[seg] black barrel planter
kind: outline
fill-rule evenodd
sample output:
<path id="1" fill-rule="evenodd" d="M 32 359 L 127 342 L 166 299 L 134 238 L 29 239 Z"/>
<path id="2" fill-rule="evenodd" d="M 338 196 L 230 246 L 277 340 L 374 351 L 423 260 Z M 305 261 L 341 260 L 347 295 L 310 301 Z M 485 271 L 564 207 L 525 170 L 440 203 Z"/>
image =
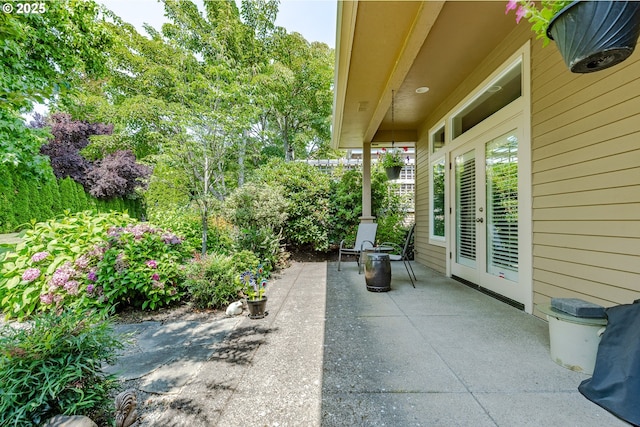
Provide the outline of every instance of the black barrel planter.
<path id="1" fill-rule="evenodd" d="M 613 66 L 627 59 L 634 51 L 640 32 L 640 2 L 634 1 L 575 1 L 560 11 L 551 21 L 547 29 L 547 34 L 550 39 L 554 40 L 565 62 L 573 73 L 589 73 L 602 70 Z"/>
<path id="2" fill-rule="evenodd" d="M 385 253 L 375 252 L 365 252 L 365 280 L 367 290 L 373 292 L 386 292 L 391 290 L 391 267 L 389 255 Z"/>

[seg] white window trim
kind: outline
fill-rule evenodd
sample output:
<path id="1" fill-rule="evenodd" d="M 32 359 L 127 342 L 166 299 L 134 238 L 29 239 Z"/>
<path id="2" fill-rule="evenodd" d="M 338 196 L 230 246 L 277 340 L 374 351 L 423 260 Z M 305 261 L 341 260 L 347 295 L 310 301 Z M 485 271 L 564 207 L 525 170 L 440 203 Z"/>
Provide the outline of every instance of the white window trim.
<path id="1" fill-rule="evenodd" d="M 488 77 L 442 118 L 429 132 L 429 217 L 429 244 L 447 247 L 446 275 L 451 276 L 451 261 L 448 254 L 452 251 L 451 232 L 451 220 L 450 215 L 446 214 L 444 243 L 439 239 L 433 239 L 431 234 L 432 226 L 432 164 L 444 157 L 446 170 L 445 179 L 445 212 L 449 213 L 450 209 L 449 196 L 451 192 L 449 180 L 448 166 L 451 162 L 450 152 L 502 122 L 509 120 L 515 115 L 522 114 L 523 120 L 522 126 L 524 144 L 519 152 L 519 174 L 523 179 L 519 179 L 519 215 L 523 224 L 527 224 L 527 228 L 519 242 L 519 251 L 523 254 L 519 268 L 519 283 L 527 287 L 528 294 L 525 299 L 525 312 L 533 313 L 533 243 L 532 220 L 532 196 L 531 183 L 532 177 L 531 150 L 531 44 L 528 40 L 524 45 L 517 49 L 511 57 L 505 61 Z M 455 116 L 519 61 L 522 65 L 522 94 L 520 98 L 512 103 L 489 120 L 482 122 L 472 129 L 452 140 L 452 121 Z M 440 129 L 443 123 L 445 124 L 445 145 L 433 154 L 431 145 L 432 134 Z"/>

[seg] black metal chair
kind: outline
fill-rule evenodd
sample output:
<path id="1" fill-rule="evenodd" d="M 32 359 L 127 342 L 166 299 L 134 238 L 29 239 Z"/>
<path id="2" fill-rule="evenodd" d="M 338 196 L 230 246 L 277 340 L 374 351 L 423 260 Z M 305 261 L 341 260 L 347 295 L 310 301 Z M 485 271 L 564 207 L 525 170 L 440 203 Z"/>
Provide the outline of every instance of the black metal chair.
<path id="1" fill-rule="evenodd" d="M 411 243 L 414 234 L 415 228 L 415 224 L 413 224 L 410 229 L 408 233 L 403 247 L 401 247 L 397 244 L 390 242 L 384 242 L 379 245 L 382 246 L 390 246 L 395 248 L 395 253 L 390 253 L 389 256 L 390 261 L 402 261 L 409 276 L 409 278 L 414 288 L 415 288 L 415 281 L 417 281 L 417 278 L 413 270 L 408 256 Z"/>

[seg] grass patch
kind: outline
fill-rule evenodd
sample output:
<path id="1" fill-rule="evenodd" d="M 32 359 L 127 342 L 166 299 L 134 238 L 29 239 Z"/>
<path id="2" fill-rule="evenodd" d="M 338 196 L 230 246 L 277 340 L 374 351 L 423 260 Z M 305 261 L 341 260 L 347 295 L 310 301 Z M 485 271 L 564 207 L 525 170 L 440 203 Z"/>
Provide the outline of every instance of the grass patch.
<path id="1" fill-rule="evenodd" d="M 21 240 L 18 233 L 11 233 L 7 234 L 0 234 L 0 259 L 2 259 L 3 255 L 6 253 L 15 251 L 16 246 Z"/>

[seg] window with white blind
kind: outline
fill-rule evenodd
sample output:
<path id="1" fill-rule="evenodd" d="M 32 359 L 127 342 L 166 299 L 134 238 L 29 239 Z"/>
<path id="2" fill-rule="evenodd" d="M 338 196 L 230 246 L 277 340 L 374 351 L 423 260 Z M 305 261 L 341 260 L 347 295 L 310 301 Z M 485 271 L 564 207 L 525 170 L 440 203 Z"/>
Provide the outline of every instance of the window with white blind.
<path id="1" fill-rule="evenodd" d="M 515 134 L 509 133 L 498 138 L 486 144 L 486 173 L 487 236 L 487 272 L 496 276 L 516 281 L 518 269 L 518 140 Z"/>
<path id="2" fill-rule="evenodd" d="M 456 184 L 456 222 L 457 226 L 456 241 L 456 260 L 459 264 L 471 267 L 475 267 L 476 253 L 476 169 L 475 150 L 472 150 L 456 158 L 455 170 Z"/>

